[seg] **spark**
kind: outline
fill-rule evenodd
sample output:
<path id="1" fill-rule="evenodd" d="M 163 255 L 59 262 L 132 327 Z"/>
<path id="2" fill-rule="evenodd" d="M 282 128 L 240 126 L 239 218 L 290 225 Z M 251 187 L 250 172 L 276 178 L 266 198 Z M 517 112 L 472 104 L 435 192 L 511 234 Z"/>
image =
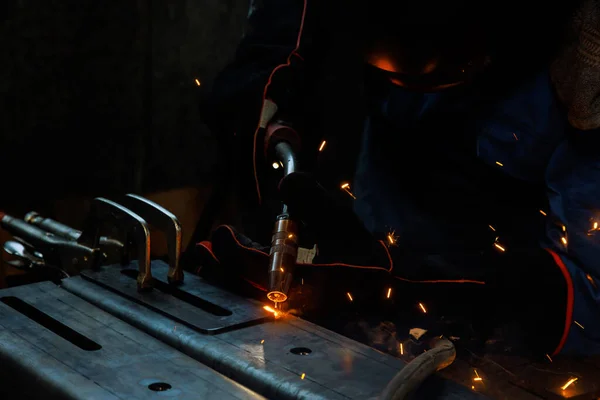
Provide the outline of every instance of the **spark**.
<path id="1" fill-rule="evenodd" d="M 418 304 L 420 308 L 423 312 L 424 313 L 425 313 L 426 315 L 427 311 L 424 305 L 422 304 L 424 303 L 418 303 Z"/>
<path id="2" fill-rule="evenodd" d="M 301 284 L 304 285 L 304 280 L 305 279 L 301 278 Z"/>
<path id="3" fill-rule="evenodd" d="M 571 378 L 560 388 L 563 390 L 565 390 L 575 382 L 579 379 L 577 378 Z"/>
<path id="4" fill-rule="evenodd" d="M 514 139 L 518 141 L 519 140 L 516 134 L 514 133 L 513 132 L 513 137 L 516 138 Z"/>
<path id="5" fill-rule="evenodd" d="M 397 243 L 397 237 L 394 230 L 393 230 L 389 232 L 386 237 L 388 242 L 390 246 L 395 246 Z"/>
<path id="6" fill-rule="evenodd" d="M 391 286 L 390 288 L 388 288 L 387 292 L 387 296 L 385 296 L 389 299 L 391 295 L 392 290 Z"/>
<path id="7" fill-rule="evenodd" d="M 599 226 L 598 222 L 594 222 L 593 225 L 593 230 L 598 230 L 598 226 Z"/>
<path id="8" fill-rule="evenodd" d="M 488 226 L 491 230 L 495 232 L 496 230 L 492 225 L 488 225 Z"/>
<path id="9" fill-rule="evenodd" d="M 565 246 L 569 243 L 568 242 L 566 237 L 562 237 L 561 240 L 561 241 Z"/>
<path id="10" fill-rule="evenodd" d="M 280 271 L 283 272 L 284 272 L 284 270 L 281 266 L 280 268 Z"/>
<path id="11" fill-rule="evenodd" d="M 272 165 L 273 169 L 278 169 L 280 167 L 279 164 L 280 163 L 275 162 L 274 161 Z"/>
<path id="12" fill-rule="evenodd" d="M 201 86 L 201 81 L 200 83 L 199 78 L 198 80 L 196 77 L 195 82 L 197 86 Z"/>
<path id="13" fill-rule="evenodd" d="M 472 389 L 473 390 L 475 390 L 475 386 L 473 384 Z"/>
<path id="14" fill-rule="evenodd" d="M 305 379 L 306 374 L 304 372 L 303 374 L 302 372 L 301 377 L 302 380 Z"/>
<path id="15" fill-rule="evenodd" d="M 321 143 L 318 151 L 320 152 L 324 150 L 322 149 L 324 149 L 326 145 L 326 141 L 324 139 Z"/>
<path id="16" fill-rule="evenodd" d="M 574 320 L 573 322 L 579 327 L 583 330 L 586 328 L 581 324 L 578 322 Z"/>
<path id="17" fill-rule="evenodd" d="M 356 199 L 356 196 L 350 191 L 350 187 L 349 183 L 344 183 L 341 185 L 341 189 L 348 193 L 353 199 Z"/>
<path id="18" fill-rule="evenodd" d="M 265 340 L 263 338 L 260 343 L 263 344 L 264 344 Z"/>
<path id="19" fill-rule="evenodd" d="M 481 381 L 483 380 L 478 374 L 477 370 L 474 370 L 475 376 L 473 379 L 473 381 Z"/>
<path id="20" fill-rule="evenodd" d="M 347 296 L 351 302 L 352 300 L 353 302 L 353 298 L 352 295 L 348 292 L 347 291 Z"/>
<path id="21" fill-rule="evenodd" d="M 498 161 L 496 161 L 496 164 L 501 167 L 503 167 L 503 164 Z"/>
<path id="22" fill-rule="evenodd" d="M 288 238 L 290 238 L 290 239 L 294 237 L 294 234 L 290 234 L 289 233 Z"/>
<path id="23" fill-rule="evenodd" d="M 586 279 L 591 283 L 594 288 L 598 287 L 597 286 L 595 281 L 591 275 L 590 274 L 586 274 Z"/>
<path id="24" fill-rule="evenodd" d="M 400 343 L 400 354 L 403 355 L 404 355 L 404 350 L 403 343 Z"/>
<path id="25" fill-rule="evenodd" d="M 503 252 L 507 251 L 506 250 L 504 247 L 497 243 L 494 243 L 494 246 L 498 249 Z"/>
<path id="26" fill-rule="evenodd" d="M 551 362 L 553 362 L 553 361 L 549 354 L 545 354 L 546 358 Z"/>
<path id="27" fill-rule="evenodd" d="M 564 225 L 562 225 L 562 231 L 565 232 L 566 232 L 566 226 Z"/>
<path id="28" fill-rule="evenodd" d="M 542 214 L 543 216 L 547 216 L 547 213 L 540 209 L 539 211 L 541 215 Z"/>

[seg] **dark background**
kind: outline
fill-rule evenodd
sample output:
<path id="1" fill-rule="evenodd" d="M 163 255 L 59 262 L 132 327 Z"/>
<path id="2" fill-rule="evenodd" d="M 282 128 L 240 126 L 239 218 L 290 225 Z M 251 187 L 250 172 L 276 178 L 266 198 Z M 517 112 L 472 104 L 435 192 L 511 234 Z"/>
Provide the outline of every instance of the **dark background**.
<path id="1" fill-rule="evenodd" d="M 212 172 L 220 160 L 213 137 L 200 118 L 199 105 L 214 76 L 231 58 L 242 35 L 249 4 L 248 0 L 145 0 L 131 1 L 51 0 L 3 0 L 0 5 L 0 46 L 3 56 L 0 65 L 0 169 L 3 182 L 0 188 L 0 210 L 21 217 L 25 212 L 34 210 L 76 226 L 80 225 L 89 199 L 96 196 L 108 197 L 127 192 L 140 193 L 166 206 L 183 220 L 184 239 L 188 240 L 211 190 Z"/>

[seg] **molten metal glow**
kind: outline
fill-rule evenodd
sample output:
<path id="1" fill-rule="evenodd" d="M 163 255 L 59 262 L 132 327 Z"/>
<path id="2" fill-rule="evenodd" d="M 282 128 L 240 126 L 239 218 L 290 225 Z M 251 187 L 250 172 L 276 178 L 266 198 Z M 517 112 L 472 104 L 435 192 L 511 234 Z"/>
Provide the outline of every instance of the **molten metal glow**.
<path id="1" fill-rule="evenodd" d="M 271 307 L 269 306 L 264 306 L 263 309 L 271 313 L 276 317 L 279 317 L 280 315 L 280 313 Z M 261 343 L 262 343 L 265 341 L 263 340 Z"/>
<path id="2" fill-rule="evenodd" d="M 287 299 L 287 295 L 284 293 L 277 291 L 272 291 L 267 294 L 267 298 L 275 303 L 285 302 Z"/>

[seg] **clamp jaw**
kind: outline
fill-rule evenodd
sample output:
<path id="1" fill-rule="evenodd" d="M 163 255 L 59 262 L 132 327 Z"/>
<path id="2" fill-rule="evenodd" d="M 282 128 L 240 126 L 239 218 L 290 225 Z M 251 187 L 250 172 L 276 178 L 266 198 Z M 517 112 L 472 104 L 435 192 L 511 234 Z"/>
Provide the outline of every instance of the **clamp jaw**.
<path id="1" fill-rule="evenodd" d="M 168 281 L 172 284 L 179 284 L 183 282 L 183 272 L 180 264 L 181 240 L 182 236 L 181 225 L 174 215 L 156 203 L 137 195 L 129 194 L 122 199 L 121 204 L 104 198 L 96 198 L 92 201 L 90 213 L 84 223 L 84 229 L 80 231 L 48 218 L 44 218 L 35 212 L 28 213 L 23 220 L 5 214 L 0 220 L 0 226 L 13 235 L 15 239 L 4 243 L 4 251 L 17 258 L 10 264 L 21 269 L 35 269 L 43 267 L 58 269 L 69 275 L 78 273 L 84 269 L 95 269 L 105 265 L 129 264 L 132 251 L 136 254 L 139 269 L 137 280 L 139 291 L 151 291 L 154 280 L 152 275 L 150 252 L 151 248 L 150 231 L 151 226 L 164 233 L 167 239 L 169 264 Z M 106 234 L 117 235 L 116 238 Z"/>

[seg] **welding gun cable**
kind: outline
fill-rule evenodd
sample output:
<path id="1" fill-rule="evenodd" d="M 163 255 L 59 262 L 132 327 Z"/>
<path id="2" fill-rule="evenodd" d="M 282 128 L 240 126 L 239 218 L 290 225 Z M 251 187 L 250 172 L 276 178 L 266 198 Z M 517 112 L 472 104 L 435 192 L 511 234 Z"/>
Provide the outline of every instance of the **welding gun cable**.
<path id="1" fill-rule="evenodd" d="M 389 383 L 384 390 L 380 398 L 382 400 L 402 400 L 406 399 L 430 376 L 436 372 L 449 366 L 454 362 L 456 355 L 456 350 L 454 344 L 446 338 L 436 339 L 432 348 L 426 352 L 418 356 L 402 368 Z"/>

